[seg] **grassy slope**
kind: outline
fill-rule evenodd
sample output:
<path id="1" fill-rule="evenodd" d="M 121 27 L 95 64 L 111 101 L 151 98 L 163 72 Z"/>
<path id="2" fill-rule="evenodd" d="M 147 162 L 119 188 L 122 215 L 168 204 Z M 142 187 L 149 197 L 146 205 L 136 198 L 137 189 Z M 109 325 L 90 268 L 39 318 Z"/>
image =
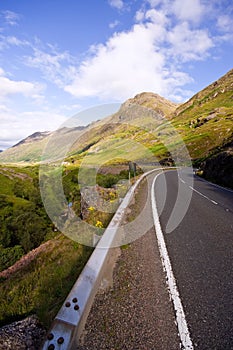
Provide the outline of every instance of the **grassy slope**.
<path id="1" fill-rule="evenodd" d="M 47 140 L 48 142 L 48 137 L 44 139 L 36 142 L 27 143 L 19 145 L 20 146 L 13 147 L 5 151 L 0 154 L 0 161 L 4 163 L 19 163 L 21 162 L 26 164 L 27 163 L 36 163 L 40 161 L 41 159 L 43 148 L 45 147 Z"/>
<path id="2" fill-rule="evenodd" d="M 47 221 L 47 233 L 44 241 L 48 242 L 46 250 L 42 250 L 36 258 L 18 271 L 14 272 L 7 278 L 1 278 L 0 282 L 0 326 L 33 313 L 36 313 L 45 326 L 49 326 L 79 274 L 82 270 L 86 262 L 92 251 L 92 249 L 81 245 L 72 241 L 64 236 L 53 231 L 50 221 Z M 35 207 L 32 200 L 22 198 L 15 195 L 15 184 L 17 180 L 20 183 L 25 193 L 33 188 L 33 181 L 38 177 L 38 167 L 10 167 L 2 166 L 0 169 L 0 188 L 1 200 L 12 205 L 9 206 L 0 206 L 0 219 L 6 220 L 9 215 L 14 221 L 19 209 L 22 213 L 27 213 L 31 209 L 34 214 Z M 4 247 L 0 245 L 0 254 L 2 269 L 6 268 L 19 259 L 25 253 L 19 243 L 15 246 L 11 242 L 9 247 Z M 75 187 L 74 183 L 65 179 L 69 189 Z M 0 239 L 3 237 L 4 232 L 1 226 Z M 44 212 L 39 210 L 38 215 L 44 215 Z M 12 238 L 15 234 L 12 230 Z M 9 260 L 5 262 L 5 256 Z"/>
<path id="3" fill-rule="evenodd" d="M 53 136 L 53 142 L 49 144 L 49 148 L 48 152 L 52 155 L 59 152 L 59 148 L 61 148 L 69 141 L 78 137 L 82 130 L 82 128 L 71 128 L 73 129 L 66 128 L 62 128 L 53 133 L 40 138 L 34 138 L 30 136 L 23 141 L 22 141 L 17 145 L 8 149 L 5 151 L 0 153 L 0 163 L 8 164 L 14 163 L 18 165 L 24 165 L 24 166 L 38 163 L 45 158 L 43 153 L 51 138 L 49 137 Z"/>
<path id="4" fill-rule="evenodd" d="M 92 251 L 92 248 L 83 246 L 52 230 L 51 222 L 48 222 L 48 231 L 44 239 L 47 242 L 46 249 L 39 252 L 35 259 L 27 264 L 19 270 L 14 272 L 7 278 L 1 278 L 0 291 L 0 325 L 19 319 L 32 313 L 36 313 L 45 326 L 49 326 L 84 266 Z M 37 178 L 38 174 L 38 167 L 10 167 L 2 166 L 0 169 L 0 193 L 3 199 L 13 204 L 9 208 L 7 215 L 11 215 L 14 221 L 18 209 L 26 213 L 33 209 L 34 210 L 33 202 L 27 199 L 18 197 L 14 194 L 16 180 L 21 182 L 23 190 L 30 190 L 33 180 Z M 79 215 L 80 211 L 80 195 L 78 182 L 78 168 L 73 165 L 66 168 L 63 177 L 64 190 L 67 195 L 67 198 L 73 202 L 73 208 Z M 88 218 L 88 222 L 94 225 L 100 219 L 104 226 L 108 224 L 112 214 L 98 213 L 96 210 L 92 217 Z M 116 174 L 113 180 L 103 175 L 99 175 L 97 179 L 105 185 L 110 179 L 114 183 L 118 181 L 118 177 Z M 0 246 L 0 258 L 11 248 L 11 256 L 12 256 L 14 248 L 11 242 L 9 247 Z M 17 242 L 17 247 L 21 248 L 20 253 L 17 251 L 11 259 L 12 264 L 23 255 L 22 247 Z M 0 206 L 0 219 L 6 215 L 6 206 Z M 0 239 L 3 233 L 3 229 L 1 226 Z M 17 258 L 14 262 L 12 258 Z M 12 234 L 14 238 L 14 232 Z"/>
<path id="5" fill-rule="evenodd" d="M 172 146 L 179 140 L 175 138 L 171 138 L 171 127 L 165 122 L 161 124 L 158 118 L 156 118 L 156 113 L 163 114 L 177 131 L 186 145 L 191 157 L 195 164 L 217 152 L 233 138 L 233 71 L 229 71 L 226 75 L 197 94 L 184 104 L 177 106 L 154 94 L 148 93 L 142 93 L 124 103 L 118 113 L 109 120 L 110 126 L 98 126 L 90 131 L 88 138 L 88 142 L 84 143 L 88 148 L 87 152 L 82 154 L 89 165 L 101 164 L 110 160 L 110 158 L 123 158 L 133 160 L 145 159 L 149 162 L 155 158 L 160 160 L 169 156 L 167 151 L 163 144 L 163 138 Z M 145 107 L 143 113 L 141 106 Z M 154 113 L 150 114 L 152 109 Z M 132 125 L 140 126 L 138 128 Z"/>
<path id="6" fill-rule="evenodd" d="M 90 248 L 84 247 L 61 235 L 49 241 L 49 245 L 46 250 L 40 253 L 33 262 L 24 268 L 16 272 L 6 279 L 2 278 L 0 286 L 0 324 L 5 324 L 16 319 L 20 319 L 25 316 L 33 313 L 37 314 L 44 325 L 49 326 L 57 312 L 61 306 L 68 293 L 84 266 L 91 252 Z"/>
<path id="7" fill-rule="evenodd" d="M 116 159 L 127 161 L 136 161 L 141 160 L 151 162 L 168 156 L 167 151 L 157 135 L 163 133 L 165 128 L 168 132 L 169 126 L 163 123 L 161 115 L 167 115 L 175 110 L 176 105 L 156 95 L 149 93 L 143 93 L 127 101 L 116 114 L 106 120 L 106 124 L 102 123 L 97 124 L 82 136 L 79 142 L 82 146 L 82 152 L 76 150 L 81 147 L 77 144 L 73 147 L 67 160 L 73 159 L 77 165 L 85 156 L 85 164 L 93 166 L 110 162 L 114 163 Z M 147 108 L 151 105 L 155 109 Z"/>
<path id="8" fill-rule="evenodd" d="M 233 136 L 233 69 L 216 82 L 213 83 L 190 99 L 188 102 L 178 107 L 178 108 L 173 116 L 172 122 L 173 124 L 181 134 L 188 148 L 192 158 L 201 160 L 216 152 L 223 146 L 231 140 Z"/>

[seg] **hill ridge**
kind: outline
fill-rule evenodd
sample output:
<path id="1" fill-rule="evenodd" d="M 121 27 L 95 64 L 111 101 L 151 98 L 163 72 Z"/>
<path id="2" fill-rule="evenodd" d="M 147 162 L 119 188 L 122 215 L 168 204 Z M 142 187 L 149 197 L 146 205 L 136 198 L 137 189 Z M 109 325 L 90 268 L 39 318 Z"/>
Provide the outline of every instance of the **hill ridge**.
<path id="1" fill-rule="evenodd" d="M 111 141 L 118 137 L 139 140 L 139 131 L 134 130 L 128 131 L 120 124 L 130 122 L 135 119 L 139 125 L 145 129 L 152 130 L 158 128 L 158 121 L 162 118 L 170 121 L 172 125 L 182 137 L 187 147 L 194 162 L 199 162 L 217 152 L 232 139 L 233 131 L 232 126 L 233 106 L 233 68 L 224 75 L 194 95 L 187 101 L 181 104 L 174 103 L 156 93 L 150 92 L 142 92 L 127 100 L 122 104 L 118 112 L 113 115 L 92 123 L 86 127 L 69 128 L 69 134 L 81 139 L 74 144 L 70 153 L 75 159 L 83 156 L 88 152 L 92 152 L 96 154 L 107 146 L 111 148 Z M 36 163 L 40 162 L 42 152 L 51 135 L 57 135 L 58 139 L 66 134 L 66 130 L 60 129 L 54 132 L 35 132 L 9 149 L 0 153 L 0 162 L 17 162 Z M 158 139 L 144 135 L 144 144 L 160 158 L 165 157 L 166 153 Z"/>

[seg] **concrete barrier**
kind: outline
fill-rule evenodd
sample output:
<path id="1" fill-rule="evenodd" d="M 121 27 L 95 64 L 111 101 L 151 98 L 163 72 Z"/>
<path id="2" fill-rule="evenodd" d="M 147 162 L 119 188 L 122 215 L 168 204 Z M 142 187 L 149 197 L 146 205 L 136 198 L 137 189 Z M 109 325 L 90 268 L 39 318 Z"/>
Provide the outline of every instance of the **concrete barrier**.
<path id="1" fill-rule="evenodd" d="M 114 241 L 116 237 L 117 230 L 121 221 L 138 185 L 149 174 L 163 168 L 158 168 L 147 172 L 142 175 L 129 190 L 123 200 L 92 254 L 65 301 L 63 305 L 58 313 L 42 346 L 42 350 L 72 350 L 76 348 L 85 325 L 88 315 L 96 294 L 101 285 L 104 286 L 109 285 L 115 263 L 120 252 L 120 248 L 114 248 Z"/>

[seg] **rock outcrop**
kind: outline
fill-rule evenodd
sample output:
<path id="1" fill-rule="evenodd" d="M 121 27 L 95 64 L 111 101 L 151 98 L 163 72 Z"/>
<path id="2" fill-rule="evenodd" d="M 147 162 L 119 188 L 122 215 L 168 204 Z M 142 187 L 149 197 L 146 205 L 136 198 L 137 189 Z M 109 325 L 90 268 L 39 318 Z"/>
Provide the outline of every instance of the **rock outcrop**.
<path id="1" fill-rule="evenodd" d="M 233 189 L 233 141 L 230 146 L 225 150 L 210 158 L 209 158 L 201 165 L 202 175 L 206 179 L 223 186 L 228 187 Z"/>

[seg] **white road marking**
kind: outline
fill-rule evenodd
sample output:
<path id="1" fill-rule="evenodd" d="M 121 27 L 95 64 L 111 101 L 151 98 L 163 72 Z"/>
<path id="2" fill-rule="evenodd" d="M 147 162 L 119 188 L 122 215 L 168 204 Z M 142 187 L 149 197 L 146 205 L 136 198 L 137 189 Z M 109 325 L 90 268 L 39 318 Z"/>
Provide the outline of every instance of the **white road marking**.
<path id="1" fill-rule="evenodd" d="M 166 246 L 164 238 L 159 219 L 158 211 L 157 209 L 154 191 L 155 186 L 155 182 L 157 178 L 161 173 L 156 175 L 153 182 L 151 191 L 151 195 L 152 209 L 156 234 L 161 258 L 164 270 L 167 276 L 167 282 L 173 303 L 179 335 L 181 342 L 181 348 L 184 350 L 193 350 L 194 348 L 191 339 L 182 304 L 176 284 L 176 281 L 172 269 L 170 260 Z"/>
<path id="2" fill-rule="evenodd" d="M 197 190 L 193 187 L 192 186 L 188 186 L 190 189 L 198 194 L 211 202 L 216 205 L 218 205 L 218 203 L 202 193 Z M 180 177 L 179 176 L 180 181 L 185 184 L 186 182 Z"/>
<path id="3" fill-rule="evenodd" d="M 207 196 L 203 194 L 197 190 L 195 189 L 191 186 L 189 186 L 189 188 L 198 194 L 211 202 L 216 205 L 219 204 L 217 202 L 211 199 Z"/>

